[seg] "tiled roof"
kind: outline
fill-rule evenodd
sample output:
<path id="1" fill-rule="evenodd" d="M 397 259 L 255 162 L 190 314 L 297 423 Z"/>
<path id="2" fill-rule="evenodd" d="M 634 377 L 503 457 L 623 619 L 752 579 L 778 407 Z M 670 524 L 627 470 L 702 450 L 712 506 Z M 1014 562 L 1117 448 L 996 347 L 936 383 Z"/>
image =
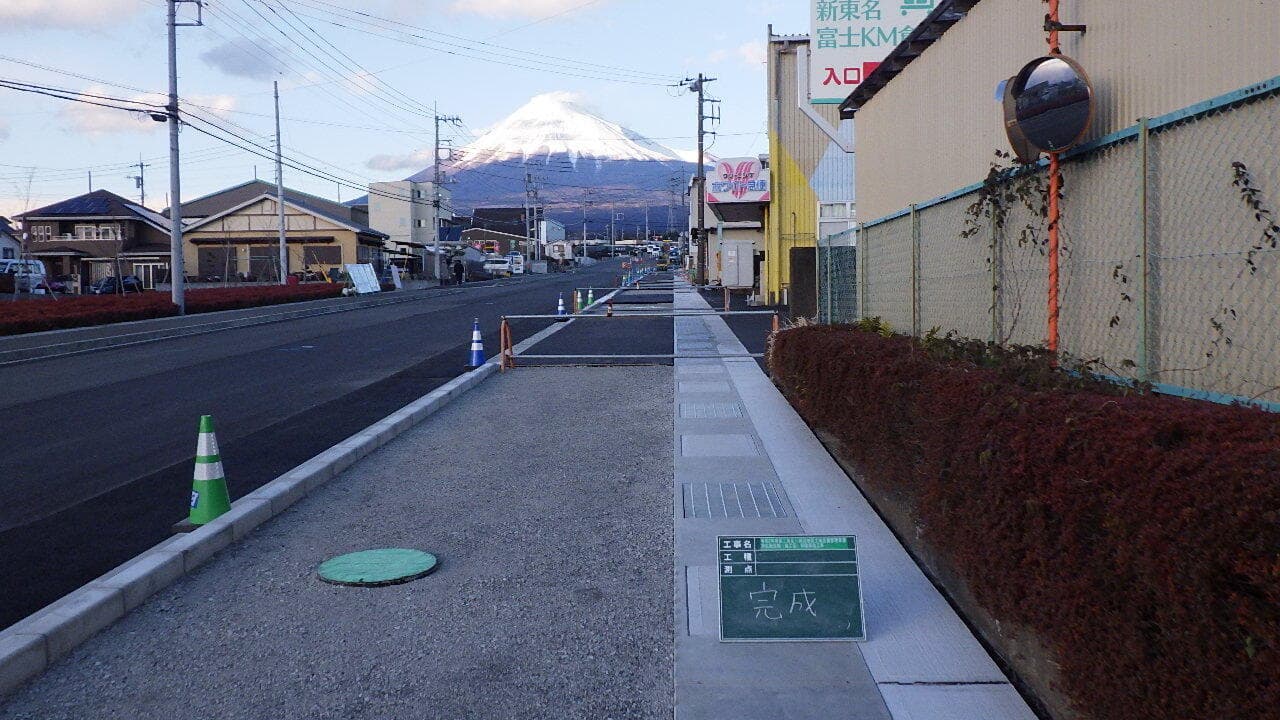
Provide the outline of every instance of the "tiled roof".
<path id="1" fill-rule="evenodd" d="M 167 229 L 167 219 L 155 212 L 106 190 L 97 190 L 21 214 L 19 218 L 55 217 L 62 218 L 91 217 L 131 218 L 140 220 L 162 230 Z"/>

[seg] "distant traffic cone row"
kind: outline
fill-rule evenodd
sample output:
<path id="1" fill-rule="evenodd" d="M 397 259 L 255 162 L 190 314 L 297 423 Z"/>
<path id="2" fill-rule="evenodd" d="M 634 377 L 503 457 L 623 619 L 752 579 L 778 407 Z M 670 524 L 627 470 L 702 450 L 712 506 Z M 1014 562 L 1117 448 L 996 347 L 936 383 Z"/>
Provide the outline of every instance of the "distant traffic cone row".
<path id="1" fill-rule="evenodd" d="M 486 360 L 478 317 L 473 322 L 472 336 L 469 361 L 467 367 L 471 369 L 479 368 L 485 364 Z"/>
<path id="2" fill-rule="evenodd" d="M 199 526 L 207 523 L 230 510 L 229 495 L 217 443 L 212 416 L 204 414 L 200 419 L 189 515 L 188 519 L 191 524 Z"/>

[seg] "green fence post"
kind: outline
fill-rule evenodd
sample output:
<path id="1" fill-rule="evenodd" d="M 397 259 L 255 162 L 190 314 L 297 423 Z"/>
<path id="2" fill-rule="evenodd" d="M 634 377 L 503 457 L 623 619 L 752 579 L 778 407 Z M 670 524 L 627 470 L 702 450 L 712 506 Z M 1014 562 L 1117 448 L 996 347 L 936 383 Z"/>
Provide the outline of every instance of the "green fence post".
<path id="1" fill-rule="evenodd" d="M 1149 140 L 1150 134 L 1149 119 L 1144 117 L 1139 120 L 1138 137 L 1138 158 L 1140 195 L 1139 204 L 1140 241 L 1137 304 L 1136 312 L 1137 330 L 1137 339 L 1136 360 L 1138 379 L 1145 382 L 1149 381 L 1151 376 L 1149 342 L 1149 276 L 1151 264 L 1149 257 Z"/>
<path id="2" fill-rule="evenodd" d="M 919 337 L 921 333 L 920 282 L 919 274 L 920 256 L 920 232 L 919 217 L 916 204 L 911 204 L 910 209 L 911 230 L 912 236 L 911 259 L 911 319 L 913 336 Z"/>
<path id="3" fill-rule="evenodd" d="M 991 318 L 991 328 L 990 343 L 999 345 L 1002 341 L 1002 290 L 1001 286 L 1002 252 L 999 228 L 993 215 L 991 223 L 990 246 Z"/>

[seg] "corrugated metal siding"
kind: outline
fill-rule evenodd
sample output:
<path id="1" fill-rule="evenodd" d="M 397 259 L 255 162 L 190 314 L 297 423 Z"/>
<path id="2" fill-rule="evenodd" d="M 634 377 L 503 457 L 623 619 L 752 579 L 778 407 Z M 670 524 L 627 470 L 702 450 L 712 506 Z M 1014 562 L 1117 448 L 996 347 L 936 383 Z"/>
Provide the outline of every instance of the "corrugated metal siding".
<path id="1" fill-rule="evenodd" d="M 768 128 L 773 192 L 767 215 L 764 290 L 774 300 L 789 283 L 791 247 L 814 247 L 817 228 L 817 206 L 820 201 L 847 201 L 853 199 L 853 159 L 797 106 L 797 47 L 806 48 L 808 43 L 791 38 L 787 41 L 772 39 L 769 46 L 768 65 Z M 814 106 L 815 111 L 833 126 L 840 127 L 838 106 Z M 851 135 L 852 129 L 847 122 L 841 130 Z"/>
<path id="2" fill-rule="evenodd" d="M 996 148 L 1008 148 L 1001 124 L 1001 109 L 994 96 L 996 85 L 1048 50 L 1042 26 L 1046 6 L 1039 0 L 983 0 L 857 113 L 859 217 L 872 220 L 982 180 Z M 1098 93 L 1098 110 L 1088 140 L 1134 125 L 1139 117 L 1154 117 L 1280 75 L 1280 54 L 1275 43 L 1280 34 L 1280 0 L 1166 0 L 1162 2 L 1118 2 L 1114 0 L 1065 0 L 1060 11 L 1063 22 L 1089 25 L 1086 34 L 1062 33 L 1062 51 L 1083 63 Z"/>

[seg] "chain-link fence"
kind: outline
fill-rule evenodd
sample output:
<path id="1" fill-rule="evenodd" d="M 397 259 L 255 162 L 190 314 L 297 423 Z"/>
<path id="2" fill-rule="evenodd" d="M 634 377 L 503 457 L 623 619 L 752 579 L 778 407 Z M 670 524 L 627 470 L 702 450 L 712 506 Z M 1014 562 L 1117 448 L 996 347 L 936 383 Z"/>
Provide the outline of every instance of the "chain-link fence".
<path id="1" fill-rule="evenodd" d="M 831 324 L 850 323 L 857 319 L 856 230 L 851 229 L 820 239 L 818 245 L 818 279 L 819 291 L 818 314 L 819 322 Z"/>
<path id="2" fill-rule="evenodd" d="M 1280 249 L 1280 124 L 1280 88 L 1274 82 L 1260 90 L 1139 125 L 1070 155 L 1063 163 L 1059 312 L 1061 350 L 1118 376 L 1146 380 L 1168 391 L 1220 399 L 1245 398 L 1280 403 Z M 820 320 L 843 323 L 858 317 L 880 317 L 896 330 L 921 335 L 932 329 L 1003 343 L 1042 344 L 1046 335 L 1048 295 L 1045 169 L 1019 175 L 996 189 L 988 187 L 904 211 L 862 227 L 839 242 L 819 244 Z"/>

